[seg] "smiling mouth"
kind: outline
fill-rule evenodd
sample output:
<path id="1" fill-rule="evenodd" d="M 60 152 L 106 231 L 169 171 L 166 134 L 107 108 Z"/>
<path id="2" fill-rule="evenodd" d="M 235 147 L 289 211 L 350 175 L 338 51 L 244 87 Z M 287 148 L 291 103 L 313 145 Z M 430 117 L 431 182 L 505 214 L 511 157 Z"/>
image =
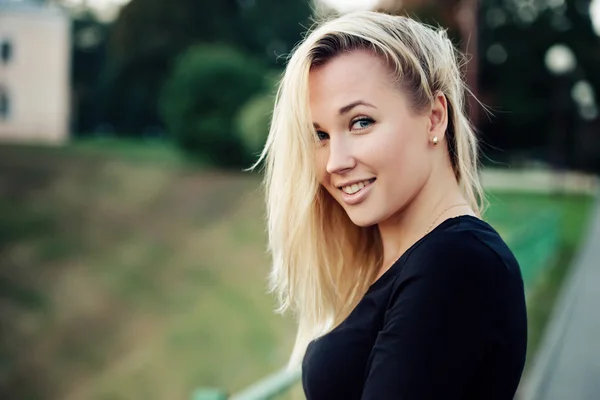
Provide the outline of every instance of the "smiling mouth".
<path id="1" fill-rule="evenodd" d="M 367 180 L 350 185 L 341 187 L 340 190 L 349 195 L 351 195 L 355 194 L 359 192 L 365 187 L 373 183 L 376 179 L 377 178 L 373 178 Z"/>

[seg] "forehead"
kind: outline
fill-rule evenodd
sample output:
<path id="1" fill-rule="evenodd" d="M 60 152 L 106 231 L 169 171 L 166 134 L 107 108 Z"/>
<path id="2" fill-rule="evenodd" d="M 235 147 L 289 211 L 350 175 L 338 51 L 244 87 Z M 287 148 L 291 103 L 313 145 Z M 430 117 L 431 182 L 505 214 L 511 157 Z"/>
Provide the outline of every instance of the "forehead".
<path id="1" fill-rule="evenodd" d="M 334 102 L 338 99 L 343 102 L 353 101 L 349 96 L 376 96 L 382 90 L 392 88 L 393 80 L 389 68 L 381 58 L 367 51 L 354 51 L 336 56 L 324 64 L 311 69 L 309 76 L 309 90 L 311 103 L 323 101 Z"/>

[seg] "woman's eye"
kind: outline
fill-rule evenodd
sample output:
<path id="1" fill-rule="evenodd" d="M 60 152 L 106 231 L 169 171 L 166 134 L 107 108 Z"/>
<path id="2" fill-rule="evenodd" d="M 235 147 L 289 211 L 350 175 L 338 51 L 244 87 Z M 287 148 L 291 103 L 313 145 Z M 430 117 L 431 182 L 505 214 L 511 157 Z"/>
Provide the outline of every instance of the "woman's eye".
<path id="1" fill-rule="evenodd" d="M 329 139 L 329 135 L 326 133 L 322 131 L 316 131 L 316 134 L 319 140 L 321 140 L 321 141 Z"/>
<path id="2" fill-rule="evenodd" d="M 374 120 L 370 118 L 366 117 L 362 117 L 353 121 L 352 125 L 352 129 L 360 130 L 365 129 L 369 127 L 373 124 Z"/>

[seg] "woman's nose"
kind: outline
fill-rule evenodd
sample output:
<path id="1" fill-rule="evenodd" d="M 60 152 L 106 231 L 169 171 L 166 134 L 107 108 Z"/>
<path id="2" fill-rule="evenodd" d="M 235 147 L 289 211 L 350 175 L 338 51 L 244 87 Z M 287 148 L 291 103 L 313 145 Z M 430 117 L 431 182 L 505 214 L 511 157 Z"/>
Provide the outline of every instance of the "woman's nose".
<path id="1" fill-rule="evenodd" d="M 346 172 L 355 167 L 356 161 L 352 154 L 349 144 L 343 138 L 337 138 L 335 139 L 330 139 L 329 148 L 329 156 L 326 168 L 327 172 L 331 174 L 337 173 L 337 174 Z"/>

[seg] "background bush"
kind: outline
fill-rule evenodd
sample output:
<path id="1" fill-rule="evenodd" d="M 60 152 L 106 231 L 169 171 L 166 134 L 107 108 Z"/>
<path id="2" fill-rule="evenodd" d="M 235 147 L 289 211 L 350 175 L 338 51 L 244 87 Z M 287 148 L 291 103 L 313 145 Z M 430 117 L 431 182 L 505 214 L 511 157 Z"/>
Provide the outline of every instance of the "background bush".
<path id="1" fill-rule="evenodd" d="M 266 141 L 268 135 L 272 114 L 274 102 L 273 94 L 262 94 L 254 97 L 247 102 L 241 109 L 236 119 L 236 131 L 238 132 L 240 140 L 246 152 L 256 157 L 259 155 Z"/>
<path id="2" fill-rule="evenodd" d="M 224 45 L 203 45 L 191 47 L 178 58 L 172 72 L 165 83 L 159 102 L 159 110 L 169 133 L 180 147 L 193 156 L 220 166 L 236 166 L 247 165 L 251 160 L 249 152 L 245 150 L 236 128 L 235 119 L 240 109 L 249 99 L 264 92 L 268 86 L 265 68 L 238 50 Z"/>

